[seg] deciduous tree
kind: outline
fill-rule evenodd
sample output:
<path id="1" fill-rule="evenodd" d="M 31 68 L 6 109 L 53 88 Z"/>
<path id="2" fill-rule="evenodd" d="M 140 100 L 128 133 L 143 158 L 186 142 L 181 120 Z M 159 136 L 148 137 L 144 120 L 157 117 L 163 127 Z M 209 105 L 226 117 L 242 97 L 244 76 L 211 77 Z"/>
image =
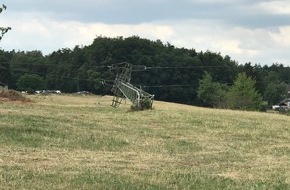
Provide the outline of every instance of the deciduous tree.
<path id="1" fill-rule="evenodd" d="M 33 92 L 36 90 L 40 90 L 44 88 L 44 80 L 39 75 L 35 74 L 25 74 L 18 79 L 17 86 L 19 90 L 25 90 Z"/>
<path id="2" fill-rule="evenodd" d="M 0 42 L 1 40 L 5 33 L 7 33 L 10 29 L 11 31 L 11 27 L 1 27 L 0 25 Z M 6 6 L 2 4 L 1 6 L 0 4 L 0 12 L 1 14 L 4 9 L 5 11 L 7 7 Z"/>
<path id="3" fill-rule="evenodd" d="M 287 95 L 286 93 L 286 89 L 287 85 L 284 83 L 282 82 L 278 83 L 273 82 L 269 83 L 265 91 L 264 96 L 265 100 L 269 103 L 267 104 L 271 106 L 274 104 L 276 104 L 278 103 L 284 99 L 285 99 Z"/>

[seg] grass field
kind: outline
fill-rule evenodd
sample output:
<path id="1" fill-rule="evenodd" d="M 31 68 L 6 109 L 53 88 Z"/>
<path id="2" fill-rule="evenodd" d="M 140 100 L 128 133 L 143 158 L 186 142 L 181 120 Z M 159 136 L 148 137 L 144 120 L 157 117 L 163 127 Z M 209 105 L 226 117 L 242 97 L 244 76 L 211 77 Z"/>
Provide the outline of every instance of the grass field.
<path id="1" fill-rule="evenodd" d="M 0 102 L 0 189 L 128 189 L 266 189 L 290 189 L 290 117 L 281 114 L 208 109 L 162 102 L 154 102 L 154 109 L 149 111 L 133 112 L 129 111 L 129 103 L 117 109 L 110 107 L 112 97 L 88 96 L 58 95 L 41 96 L 35 95 L 29 97 L 33 102 Z"/>

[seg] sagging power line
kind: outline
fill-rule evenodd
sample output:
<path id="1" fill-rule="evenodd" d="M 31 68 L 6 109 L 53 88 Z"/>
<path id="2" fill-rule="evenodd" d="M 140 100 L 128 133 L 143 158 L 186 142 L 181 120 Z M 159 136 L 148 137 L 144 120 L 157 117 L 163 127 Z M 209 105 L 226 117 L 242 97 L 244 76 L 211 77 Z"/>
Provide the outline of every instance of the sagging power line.
<path id="1" fill-rule="evenodd" d="M 132 72 L 144 72 L 152 70 L 165 70 L 162 72 L 166 72 L 166 70 L 185 69 L 190 69 L 213 68 L 222 68 L 227 66 L 216 66 L 212 65 L 204 66 L 199 65 L 193 66 L 182 66 L 178 67 L 170 66 L 153 66 L 137 65 L 131 64 L 132 66 Z M 46 73 L 42 72 L 30 71 L 25 70 L 11 67 L 4 67 L 0 65 L 0 69 L 8 70 L 25 73 L 29 74 L 48 75 L 57 77 L 81 81 L 86 81 L 91 82 L 94 80 L 90 79 L 81 77 L 75 77 L 57 74 L 55 73 Z M 182 84 L 184 83 L 170 84 L 158 84 L 154 85 L 150 84 L 134 84 L 135 86 L 139 86 L 142 88 L 167 88 L 190 87 L 194 87 L 198 86 L 198 82 L 194 83 L 190 83 Z M 129 62 L 120 62 L 118 63 L 113 64 L 106 66 L 85 66 L 88 68 L 103 69 L 107 69 L 107 71 L 113 72 L 117 72 L 125 68 L 123 66 Z M 60 66 L 60 65 L 46 64 L 41 63 L 37 64 L 33 63 L 19 63 L 18 65 L 43 66 Z M 97 80 L 103 85 L 105 85 L 112 86 L 114 81 L 112 78 L 112 80 L 100 79 L 101 80 Z M 256 84 L 268 83 L 272 81 L 257 81 Z M 204 74 L 199 72 L 192 73 L 190 74 L 199 75 L 199 78 L 200 77 Z M 222 84 L 231 85 L 234 83 L 229 83 L 225 82 Z M 9 62 L 0 62 L 1 63 L 9 64 Z M 283 82 L 290 83 L 290 81 L 285 81 Z M 66 65 L 61 65 L 62 66 L 68 66 Z"/>

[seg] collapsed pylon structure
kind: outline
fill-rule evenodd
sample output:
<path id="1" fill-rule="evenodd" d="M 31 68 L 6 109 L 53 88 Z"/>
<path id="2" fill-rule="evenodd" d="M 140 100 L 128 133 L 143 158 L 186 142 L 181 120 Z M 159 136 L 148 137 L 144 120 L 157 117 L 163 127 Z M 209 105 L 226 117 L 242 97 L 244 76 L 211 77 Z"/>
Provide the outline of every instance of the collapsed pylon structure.
<path id="1" fill-rule="evenodd" d="M 112 106 L 115 107 L 119 107 L 123 99 L 127 99 L 131 101 L 134 107 L 138 109 L 151 109 L 153 104 L 154 96 L 135 86 L 130 83 L 131 77 L 132 65 L 128 63 L 124 63 L 124 67 L 122 68 L 121 72 L 117 74 L 114 83 L 112 90 L 113 94 L 114 92 L 114 97 L 112 102 Z"/>

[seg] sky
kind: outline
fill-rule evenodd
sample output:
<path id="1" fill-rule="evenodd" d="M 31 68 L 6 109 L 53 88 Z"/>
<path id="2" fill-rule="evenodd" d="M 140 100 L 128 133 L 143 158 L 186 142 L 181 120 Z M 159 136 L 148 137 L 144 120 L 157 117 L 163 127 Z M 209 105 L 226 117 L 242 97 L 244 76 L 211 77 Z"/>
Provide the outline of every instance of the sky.
<path id="1" fill-rule="evenodd" d="M 5 4 L 8 9 L 0 14 L 0 26 L 9 26 L 13 29 L 7 33 L 0 42 L 0 48 L 6 50 L 26 51 L 39 50 L 46 55 L 63 48 L 73 48 L 77 45 L 81 46 L 90 45 L 97 36 L 112 37 L 129 37 L 134 35 L 151 40 L 160 40 L 164 43 L 169 43 L 179 48 L 195 49 L 197 52 L 208 51 L 219 53 L 223 56 L 227 55 L 240 64 L 251 62 L 253 64 L 270 65 L 277 63 L 290 67 L 290 0 L 284 0 L 48 0 L 0 0 L 0 4 Z"/>

